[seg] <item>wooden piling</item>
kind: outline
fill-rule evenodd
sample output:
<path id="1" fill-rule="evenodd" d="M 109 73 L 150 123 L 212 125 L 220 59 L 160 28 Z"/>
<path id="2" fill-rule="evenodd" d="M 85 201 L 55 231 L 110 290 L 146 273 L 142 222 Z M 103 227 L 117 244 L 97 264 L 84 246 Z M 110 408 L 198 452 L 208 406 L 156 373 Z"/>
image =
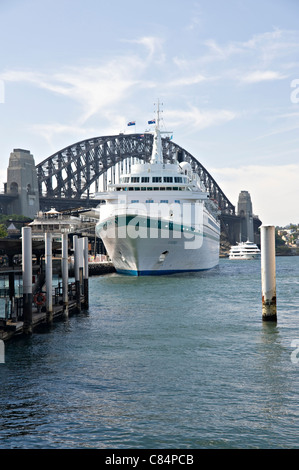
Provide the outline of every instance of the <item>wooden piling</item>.
<path id="1" fill-rule="evenodd" d="M 88 237 L 84 237 L 83 240 L 83 282 L 84 302 L 84 308 L 88 308 L 89 304 L 89 279 L 88 281 L 89 276 L 88 255 Z"/>
<path id="2" fill-rule="evenodd" d="M 275 226 L 260 226 L 261 240 L 261 266 L 262 288 L 262 317 L 263 321 L 277 321 L 276 294 L 276 277 L 275 254 Z"/>
<path id="3" fill-rule="evenodd" d="M 53 281 L 52 283 L 53 278 L 52 269 L 52 234 L 48 232 L 45 235 L 45 256 L 46 278 L 46 301 L 47 321 L 50 322 L 53 320 L 53 304 L 52 287 Z"/>
<path id="4" fill-rule="evenodd" d="M 23 332 L 26 334 L 32 334 L 32 299 L 33 301 L 32 292 L 32 236 L 31 227 L 22 227 L 22 267 L 23 289 Z"/>
<path id="5" fill-rule="evenodd" d="M 4 341 L 0 339 L 0 364 L 3 363 L 5 363 L 5 348 Z"/>
<path id="6" fill-rule="evenodd" d="M 62 237 L 62 265 L 61 269 L 62 273 L 62 290 L 63 300 L 62 298 L 65 316 L 68 316 L 68 234 L 63 232 Z"/>
<path id="7" fill-rule="evenodd" d="M 79 239 L 77 235 L 74 235 L 73 238 L 74 258 L 74 265 L 75 283 L 76 295 L 77 309 L 81 311 L 81 296 L 80 275 L 80 246 Z"/>

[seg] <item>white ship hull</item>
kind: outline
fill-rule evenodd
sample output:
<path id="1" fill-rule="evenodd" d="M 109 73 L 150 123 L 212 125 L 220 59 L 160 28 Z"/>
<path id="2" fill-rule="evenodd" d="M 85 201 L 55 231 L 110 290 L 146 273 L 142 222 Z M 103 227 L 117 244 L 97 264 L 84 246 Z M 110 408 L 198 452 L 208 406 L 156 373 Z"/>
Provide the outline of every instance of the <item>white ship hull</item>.
<path id="1" fill-rule="evenodd" d="M 187 227 L 169 224 L 169 220 L 154 220 L 147 217 L 141 218 L 144 229 L 136 238 L 127 235 L 129 216 L 120 215 L 119 217 L 115 216 L 97 224 L 96 235 L 102 238 L 110 258 L 118 273 L 128 274 L 137 276 L 146 275 L 159 275 L 207 270 L 219 264 L 219 233 L 213 228 L 206 226 L 199 232 Z M 154 237 L 150 235 L 150 227 L 154 227 Z"/>
<path id="2" fill-rule="evenodd" d="M 229 255 L 229 259 L 234 260 L 249 260 L 260 259 L 260 255 L 259 253 L 255 254 L 249 254 L 243 253 L 245 254 L 233 255 Z"/>
<path id="3" fill-rule="evenodd" d="M 157 117 L 153 141 L 152 153 L 150 162 L 138 163 L 133 164 L 129 172 L 122 174 L 118 182 L 108 185 L 108 191 L 96 195 L 105 202 L 100 207 L 99 221 L 96 227 L 96 235 L 102 239 L 109 256 L 116 269 L 120 273 L 135 275 L 154 275 L 209 270 L 219 263 L 220 225 L 217 216 L 217 206 L 214 201 L 209 199 L 209 193 L 197 174 L 192 171 L 191 163 L 175 161 L 168 163 L 163 160 L 161 133 L 159 128 L 160 114 L 158 101 Z"/>

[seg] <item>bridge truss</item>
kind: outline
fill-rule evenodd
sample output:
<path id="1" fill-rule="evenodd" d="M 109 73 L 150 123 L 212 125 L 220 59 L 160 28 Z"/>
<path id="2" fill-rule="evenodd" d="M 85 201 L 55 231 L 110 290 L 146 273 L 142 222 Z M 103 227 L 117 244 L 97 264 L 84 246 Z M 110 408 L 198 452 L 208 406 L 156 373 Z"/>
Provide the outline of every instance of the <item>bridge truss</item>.
<path id="1" fill-rule="evenodd" d="M 144 134 L 122 134 L 111 136 L 103 136 L 84 140 L 64 148 L 43 161 L 36 166 L 38 179 L 40 199 L 48 199 L 52 201 L 60 201 L 60 206 L 63 199 L 67 201 L 78 201 L 84 199 L 89 199 L 91 184 L 96 186 L 101 175 L 107 174 L 108 170 L 126 159 L 136 158 L 148 162 L 151 156 L 153 141 L 153 134 L 146 133 Z M 225 195 L 219 186 L 210 174 L 197 159 L 184 149 L 168 138 L 162 138 L 164 162 L 172 162 L 176 160 L 189 162 L 192 168 L 199 176 L 210 193 L 210 197 L 217 201 L 222 214 L 235 215 L 235 208 Z"/>

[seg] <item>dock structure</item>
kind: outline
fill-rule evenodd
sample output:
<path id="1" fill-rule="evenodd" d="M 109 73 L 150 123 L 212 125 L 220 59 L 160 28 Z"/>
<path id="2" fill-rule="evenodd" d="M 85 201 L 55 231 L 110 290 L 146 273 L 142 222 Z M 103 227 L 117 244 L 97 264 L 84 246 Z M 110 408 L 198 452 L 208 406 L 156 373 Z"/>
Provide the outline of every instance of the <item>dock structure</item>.
<path id="1" fill-rule="evenodd" d="M 30 331 L 24 322 L 24 318 L 22 314 L 16 318 L 0 319 L 0 340 L 6 341 L 17 335 L 32 333 L 34 329 L 40 326 L 49 324 L 48 318 L 48 314 L 44 308 L 42 308 L 38 305 L 33 305 L 32 310 L 32 320 L 30 326 Z M 59 318 L 63 318 L 65 314 L 65 310 L 62 301 L 62 288 L 59 287 L 55 290 L 52 314 L 52 321 L 53 321 Z M 69 290 L 68 311 L 76 313 L 77 302 L 75 292 L 75 284 L 71 283 L 69 286 Z M 82 302 L 84 300 L 82 295 Z"/>
<path id="2" fill-rule="evenodd" d="M 46 233 L 43 248 L 39 245 L 39 250 L 45 254 L 44 268 L 39 264 L 33 264 L 32 247 L 36 248 L 31 236 L 31 226 L 22 228 L 22 266 L 11 265 L 0 269 L 0 276 L 10 279 L 8 288 L 4 288 L 0 295 L 5 298 L 8 306 L 0 316 L 0 340 L 6 341 L 17 335 L 31 335 L 34 329 L 42 325 L 48 325 L 58 318 L 64 318 L 70 314 L 88 308 L 88 277 L 89 273 L 88 254 L 88 237 L 77 238 L 74 247 L 74 257 L 76 261 L 76 277 L 74 282 L 69 282 L 69 268 L 68 258 L 69 250 L 67 234 L 62 234 L 61 247 L 61 267 L 62 281 L 54 288 L 52 278 L 53 267 L 52 260 L 54 245 L 51 238 L 51 234 Z M 104 270 L 94 268 L 96 274 L 115 271 L 111 263 L 105 263 Z M 17 276 L 22 282 L 22 295 L 15 295 L 15 280 Z M 33 278 L 36 282 L 33 290 Z M 54 247 L 57 251 L 57 241 Z"/>

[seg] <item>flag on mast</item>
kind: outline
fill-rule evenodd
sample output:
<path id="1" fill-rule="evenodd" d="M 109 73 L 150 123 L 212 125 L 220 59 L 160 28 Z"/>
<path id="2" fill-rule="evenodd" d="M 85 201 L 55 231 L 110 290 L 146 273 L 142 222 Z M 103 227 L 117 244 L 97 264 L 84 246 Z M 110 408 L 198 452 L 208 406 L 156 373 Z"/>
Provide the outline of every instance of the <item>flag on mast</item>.
<path id="1" fill-rule="evenodd" d="M 156 122 L 156 120 L 154 119 L 150 120 L 149 119 L 148 124 L 155 124 Z"/>
<path id="2" fill-rule="evenodd" d="M 136 125 L 136 121 L 132 121 L 128 122 L 127 126 L 131 126 Z"/>

